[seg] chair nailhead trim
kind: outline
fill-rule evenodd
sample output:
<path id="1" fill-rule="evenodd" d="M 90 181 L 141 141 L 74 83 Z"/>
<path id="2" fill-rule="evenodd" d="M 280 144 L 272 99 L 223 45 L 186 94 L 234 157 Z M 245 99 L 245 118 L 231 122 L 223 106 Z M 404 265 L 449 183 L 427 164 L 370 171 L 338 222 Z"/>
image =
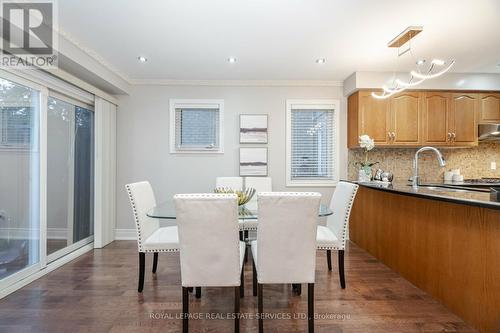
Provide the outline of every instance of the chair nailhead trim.
<path id="1" fill-rule="evenodd" d="M 257 196 L 276 196 L 303 197 L 320 197 L 321 195 L 320 193 L 316 192 L 261 192 L 257 194 L 259 195 Z"/>
<path id="2" fill-rule="evenodd" d="M 139 252 L 142 252 L 150 253 L 159 252 L 179 252 L 179 249 L 154 249 L 150 250 L 144 250 Z"/>
<path id="3" fill-rule="evenodd" d="M 135 200 L 133 196 L 132 191 L 129 185 L 127 183 L 126 188 L 129 198 L 132 207 L 134 218 L 134 220 L 136 224 L 136 229 L 138 237 L 137 239 L 138 243 L 138 248 L 139 252 L 144 252 L 144 251 L 142 247 L 142 236 L 140 230 L 140 226 L 138 214 L 136 207 Z"/>
<path id="4" fill-rule="evenodd" d="M 341 247 L 331 246 L 317 246 L 317 249 L 322 250 L 345 250 L 347 225 L 349 221 L 351 211 L 354 200 L 357 192 L 359 188 L 359 185 L 355 184 L 353 184 L 353 189 L 348 205 L 344 220 L 344 223 L 342 237 L 342 243 Z"/>
<path id="5" fill-rule="evenodd" d="M 143 248 L 142 239 L 141 229 L 139 219 L 138 213 L 136 208 L 135 199 L 132 193 L 132 191 L 128 183 L 127 185 L 125 185 L 129 198 L 132 207 L 134 218 L 134 220 L 136 224 L 136 229 L 138 237 L 137 239 L 138 243 L 138 251 L 141 252 L 146 252 L 150 253 L 159 252 L 179 252 L 179 248 L 169 249 L 154 249 L 148 250 Z"/>
<path id="6" fill-rule="evenodd" d="M 217 198 L 222 199 L 224 198 L 237 199 L 237 195 L 232 193 L 196 193 L 192 194 L 178 194 L 174 195 L 174 199 L 177 198 L 187 198 L 206 199 L 213 199 Z"/>

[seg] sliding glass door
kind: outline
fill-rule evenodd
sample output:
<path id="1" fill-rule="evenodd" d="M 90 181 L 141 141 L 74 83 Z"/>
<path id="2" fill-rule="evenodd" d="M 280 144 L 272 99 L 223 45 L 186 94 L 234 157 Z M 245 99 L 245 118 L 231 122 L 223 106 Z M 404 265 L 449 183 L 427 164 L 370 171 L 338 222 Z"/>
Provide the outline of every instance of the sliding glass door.
<path id="1" fill-rule="evenodd" d="M 46 86 L 0 69 L 0 293 L 25 278 L 45 268 L 47 264 L 93 241 L 94 227 L 94 121 L 93 102 L 93 96 L 74 87 L 60 82 L 56 84 L 49 80 Z"/>
<path id="2" fill-rule="evenodd" d="M 4 78 L 0 78 L 0 282 L 9 279 L 13 280 L 31 267 L 39 263 L 40 259 L 40 156 L 40 104 L 41 95 L 39 90 L 29 86 L 22 81 Z"/>
<path id="3" fill-rule="evenodd" d="M 92 107 L 66 97 L 53 93 L 49 93 L 47 112 L 47 233 L 47 247 L 48 261 L 51 261 L 91 241 L 94 229 L 93 222 L 93 190 L 94 176 L 93 172 L 94 118 Z"/>

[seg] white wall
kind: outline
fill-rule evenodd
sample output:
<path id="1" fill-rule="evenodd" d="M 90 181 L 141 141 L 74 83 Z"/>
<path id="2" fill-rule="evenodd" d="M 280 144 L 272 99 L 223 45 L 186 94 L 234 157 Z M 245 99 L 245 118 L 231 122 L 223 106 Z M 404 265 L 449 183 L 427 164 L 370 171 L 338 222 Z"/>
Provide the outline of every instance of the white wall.
<path id="1" fill-rule="evenodd" d="M 238 164 L 239 152 L 239 114 L 260 113 L 269 115 L 269 174 L 273 179 L 274 189 L 278 191 L 291 190 L 305 191 L 310 189 L 304 188 L 290 188 L 285 186 L 285 147 L 286 99 L 339 99 L 341 103 L 341 147 L 340 176 L 345 179 L 347 174 L 346 123 L 346 102 L 343 96 L 342 87 L 321 87 L 239 86 L 235 87 L 221 86 L 184 86 L 136 85 L 130 89 L 130 95 L 119 97 L 120 108 L 117 113 L 117 229 L 133 229 L 134 225 L 130 206 L 124 187 L 126 183 L 149 180 L 153 186 L 158 202 L 169 200 L 175 193 L 198 192 L 212 192 L 216 176 L 233 176 L 239 174 Z M 169 98 L 183 98 L 224 99 L 225 104 L 224 125 L 224 154 L 187 155 L 174 155 L 169 153 Z M 323 195 L 323 201 L 328 203 L 334 188 L 317 188 Z M 259 146 L 257 145 L 240 145 L 244 146 Z"/>

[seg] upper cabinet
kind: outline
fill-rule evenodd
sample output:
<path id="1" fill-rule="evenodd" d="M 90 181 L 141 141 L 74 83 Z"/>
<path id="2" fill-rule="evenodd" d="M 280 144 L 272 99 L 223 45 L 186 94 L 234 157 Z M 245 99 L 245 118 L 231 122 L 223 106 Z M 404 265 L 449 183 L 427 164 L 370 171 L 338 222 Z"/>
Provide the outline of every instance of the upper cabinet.
<path id="1" fill-rule="evenodd" d="M 358 145 L 358 137 L 365 134 L 370 136 L 375 142 L 376 146 L 411 145 L 417 145 L 420 141 L 420 98 L 417 93 L 411 93 L 401 94 L 392 99 L 376 99 L 371 96 L 371 91 L 360 91 L 350 96 L 348 101 L 349 105 L 348 109 L 348 125 L 349 129 L 348 142 L 348 147 L 354 147 Z"/>
<path id="2" fill-rule="evenodd" d="M 480 94 L 479 101 L 480 105 L 479 106 L 480 111 L 479 116 L 479 123 L 500 123 L 500 93 L 490 93 L 488 94 Z"/>
<path id="3" fill-rule="evenodd" d="M 389 135 L 390 129 L 390 124 L 389 105 L 387 100 L 374 99 L 368 92 L 361 92 L 359 96 L 359 121 L 358 126 L 361 132 L 368 135 L 374 139 L 376 144 L 389 144 L 391 139 Z"/>
<path id="4" fill-rule="evenodd" d="M 450 121 L 451 116 L 450 103 L 450 94 L 437 92 L 427 92 L 423 94 L 423 142 L 427 145 L 437 146 L 449 144 L 451 140 Z"/>
<path id="5" fill-rule="evenodd" d="M 477 94 L 453 93 L 451 96 L 451 113 L 450 130 L 452 135 L 451 144 L 458 146 L 469 146 L 478 144 L 478 124 L 477 120 L 479 101 L 479 97 Z"/>
<path id="6" fill-rule="evenodd" d="M 359 91 L 348 98 L 348 148 L 358 147 L 358 139 L 360 135 L 366 134 L 375 139 L 376 145 L 380 147 L 416 147 L 424 145 L 465 147 L 477 145 L 477 126 L 482 103 L 487 103 L 491 109 L 486 113 L 489 118 L 494 120 L 494 108 L 492 100 L 492 95 L 488 95 L 490 100 L 484 102 L 479 94 L 461 93 L 452 93 L 436 91 L 407 91 L 382 100 L 373 98 L 370 91 Z M 496 95 L 496 106 L 500 101 L 500 96 Z"/>
<path id="7" fill-rule="evenodd" d="M 413 146 L 421 143 L 421 123 L 422 112 L 421 97 L 418 92 L 403 92 L 390 99 L 389 98 L 390 124 L 390 128 L 392 140 L 391 144 L 400 146 L 407 145 Z"/>

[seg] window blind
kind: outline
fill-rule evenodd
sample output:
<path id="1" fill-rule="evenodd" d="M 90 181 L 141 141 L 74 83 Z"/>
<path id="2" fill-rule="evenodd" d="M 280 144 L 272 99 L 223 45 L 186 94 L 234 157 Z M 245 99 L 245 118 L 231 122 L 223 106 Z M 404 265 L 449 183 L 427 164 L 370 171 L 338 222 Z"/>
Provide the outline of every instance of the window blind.
<path id="1" fill-rule="evenodd" d="M 219 136 L 219 109 L 215 108 L 175 108 L 175 130 L 176 134 L 175 139 L 175 148 L 181 150 L 198 149 L 208 149 L 206 150 L 217 149 L 220 147 Z"/>
<path id="2" fill-rule="evenodd" d="M 336 173 L 334 160 L 336 143 L 334 143 L 336 127 L 334 114 L 334 110 L 328 109 L 298 109 L 292 108 L 291 113 L 291 180 L 332 180 Z"/>
<path id="3" fill-rule="evenodd" d="M 18 147 L 29 146 L 31 138 L 30 135 L 32 127 L 31 123 L 32 107 L 0 107 L 0 134 L 1 144 L 5 146 L 14 146 Z"/>

